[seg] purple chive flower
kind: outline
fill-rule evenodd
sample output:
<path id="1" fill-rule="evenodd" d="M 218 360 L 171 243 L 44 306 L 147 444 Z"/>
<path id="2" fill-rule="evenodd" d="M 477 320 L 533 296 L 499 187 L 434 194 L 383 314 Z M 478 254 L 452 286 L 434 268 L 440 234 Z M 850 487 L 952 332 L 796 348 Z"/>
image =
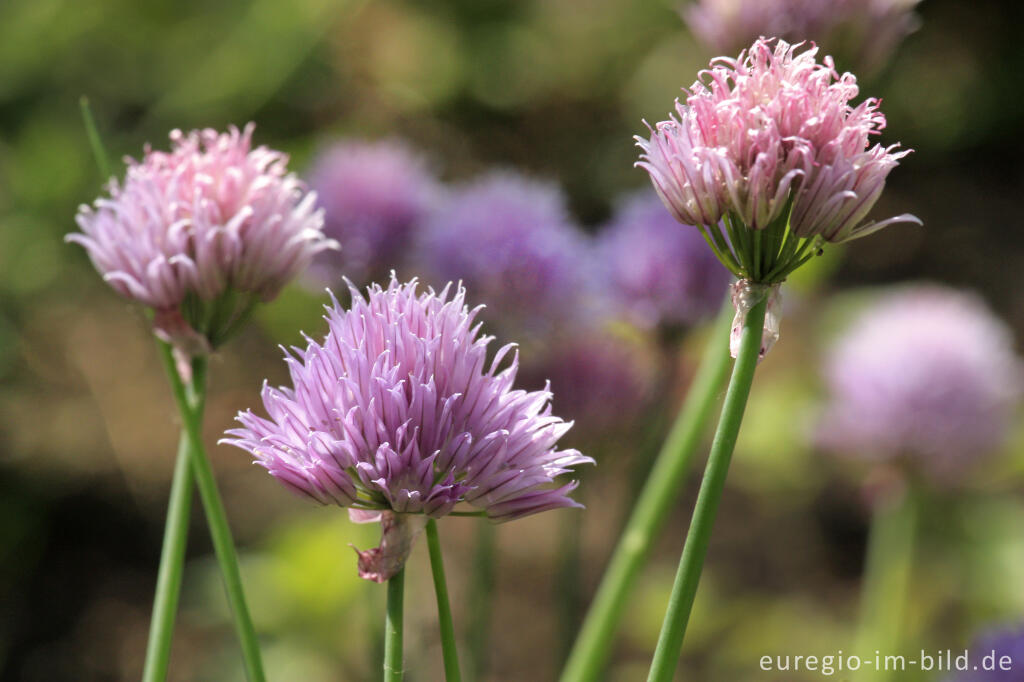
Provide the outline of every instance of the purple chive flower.
<path id="1" fill-rule="evenodd" d="M 253 123 L 241 131 L 233 127 L 225 135 L 209 129 L 185 134 L 175 129 L 171 134 L 171 152 L 154 151 L 147 146 L 142 161 L 129 160 L 124 182 L 110 181 L 108 198 L 97 199 L 92 207 L 82 205 L 75 219 L 83 232 L 68 235 L 67 241 L 83 245 L 102 277 L 119 293 L 155 309 L 154 329 L 160 336 L 193 353 L 221 343 L 256 300 L 272 300 L 284 285 L 306 267 L 315 253 L 336 245 L 322 235 L 322 213 L 315 209 L 315 194 L 306 192 L 302 183 L 286 170 L 287 156 L 264 147 L 251 148 Z"/>
<path id="2" fill-rule="evenodd" d="M 313 265 L 318 278 L 333 284 L 344 276 L 355 282 L 367 282 L 384 277 L 404 259 L 404 253 L 416 227 L 435 206 L 440 190 L 424 159 L 404 143 L 396 140 L 373 142 L 351 140 L 337 143 L 323 151 L 316 160 L 310 173 L 310 185 L 318 193 L 320 204 L 325 210 L 325 233 L 345 246 L 341 251 L 321 254 Z"/>
<path id="3" fill-rule="evenodd" d="M 649 140 L 636 138 L 643 152 L 639 166 L 647 170 L 661 199 L 680 223 L 710 227 L 731 213 L 749 230 L 766 230 L 793 203 L 788 225 L 797 237 L 818 236 L 828 242 L 839 242 L 863 236 L 895 222 L 920 222 L 912 216 L 903 215 L 879 222 L 862 222 L 881 194 L 887 175 L 910 150 L 894 151 L 898 146 L 870 145 L 870 138 L 885 127 L 885 118 L 872 97 L 854 107 L 849 103 L 859 92 L 853 74 L 838 75 L 829 56 L 819 65 L 816 46 L 797 53 L 798 45 L 760 38 L 737 59 L 717 58 L 687 92 L 686 103 L 676 103 L 677 116 L 656 124 Z"/>
<path id="4" fill-rule="evenodd" d="M 964 470 L 972 461 L 996 449 L 1005 438 L 1021 389 L 1021 366 L 1014 353 L 1012 332 L 976 296 L 934 285 L 919 285 L 886 293 L 858 317 L 828 355 L 824 369 L 829 399 L 821 420 L 818 440 L 826 449 L 877 460 L 896 461 L 940 477 Z"/>
<path id="5" fill-rule="evenodd" d="M 987 632 L 977 639 L 968 653 L 967 665 L 972 669 L 961 672 L 948 679 L 948 682 L 1024 682 L 1024 624 L 1016 624 Z"/>
<path id="6" fill-rule="evenodd" d="M 446 205 L 434 214 L 424 228 L 417 252 L 422 269 L 436 282 L 461 280 L 487 307 L 483 314 L 488 323 L 503 331 L 512 330 L 542 335 L 567 317 L 576 316 L 587 304 L 586 290 L 591 285 L 585 269 L 589 245 L 570 220 L 564 196 L 556 185 L 532 180 L 511 172 L 495 172 L 465 185 L 453 192 Z"/>
<path id="7" fill-rule="evenodd" d="M 733 341 L 735 346 L 749 308 L 768 295 L 778 308 L 778 284 L 817 252 L 822 242 L 840 242 L 864 236 L 895 222 L 921 222 L 907 213 L 875 223 L 864 219 L 879 197 L 888 174 L 909 151 L 869 143 L 885 126 L 885 118 L 871 97 L 854 107 L 850 103 L 859 92 L 853 74 L 837 74 L 831 56 L 818 63 L 816 46 L 801 51 L 782 40 L 760 38 L 736 59 L 717 57 L 688 91 L 685 103 L 676 102 L 677 115 L 655 125 L 649 139 L 636 138 L 643 152 L 637 165 L 647 170 L 660 199 L 679 222 L 697 227 L 719 259 L 740 279 L 734 301 L 738 302 Z M 766 327 L 761 352 L 766 352 L 778 336 L 777 319 L 771 310 L 773 328 Z"/>
<path id="8" fill-rule="evenodd" d="M 699 0 L 682 8 L 682 15 L 695 37 L 707 48 L 719 54 L 733 54 L 763 35 L 777 36 L 791 43 L 813 40 L 843 57 L 846 63 L 864 72 L 874 72 L 887 61 L 901 41 L 918 26 L 918 20 L 913 11 L 919 0 Z"/>
<path id="9" fill-rule="evenodd" d="M 627 311 L 633 320 L 643 326 L 686 326 L 701 322 L 719 309 L 731 277 L 714 256 L 696 229 L 685 229 L 668 213 L 654 192 L 644 191 L 628 197 L 620 206 L 612 221 L 599 236 L 598 252 L 607 270 L 611 293 Z"/>
<path id="10" fill-rule="evenodd" d="M 578 435 L 590 443 L 630 424 L 650 402 L 654 382 L 655 362 L 643 344 L 605 329 L 586 329 L 561 336 L 547 344 L 544 352 L 522 371 L 528 385 L 540 385 L 550 381 L 550 389 L 556 395 L 555 406 L 558 411 L 580 427 Z"/>
<path id="11" fill-rule="evenodd" d="M 403 564 L 418 523 L 412 516 L 442 517 L 464 502 L 484 512 L 491 520 L 504 521 L 554 508 L 579 506 L 567 496 L 576 483 L 550 487 L 554 479 L 576 465 L 594 462 L 575 450 L 556 450 L 556 443 L 572 425 L 550 413 L 551 392 L 513 390 L 519 360 L 511 344 L 502 347 L 488 363 L 487 348 L 493 337 L 481 336 L 475 319 L 480 309 L 467 309 L 464 289 L 417 293 L 417 283 L 400 284 L 393 278 L 387 289 L 371 284 L 366 298 L 352 288 L 352 306 L 346 312 L 336 301 L 327 310 L 328 332 L 322 344 L 310 340 L 305 350 L 295 348 L 287 358 L 293 387 L 263 388 L 262 397 L 269 419 L 245 411 L 237 416 L 243 427 L 228 432 L 227 442 L 246 450 L 279 481 L 316 501 L 358 510 L 360 520 L 382 520 L 386 532 L 381 548 L 360 555 L 361 576 L 384 581 Z"/>

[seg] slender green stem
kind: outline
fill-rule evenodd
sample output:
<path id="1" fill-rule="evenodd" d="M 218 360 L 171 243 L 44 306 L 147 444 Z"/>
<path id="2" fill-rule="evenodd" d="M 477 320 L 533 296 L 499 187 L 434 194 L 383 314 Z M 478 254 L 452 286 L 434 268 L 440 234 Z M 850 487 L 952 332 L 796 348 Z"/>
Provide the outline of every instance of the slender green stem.
<path id="1" fill-rule="evenodd" d="M 177 458 L 170 493 L 165 528 L 143 675 L 143 682 L 163 682 L 166 678 L 182 577 L 192 497 L 192 478 L 190 470 L 187 435 L 183 430 L 179 443 Z"/>
<path id="2" fill-rule="evenodd" d="M 684 403 L 658 455 L 623 533 L 615 549 L 589 610 L 561 677 L 561 682 L 590 682 L 598 678 L 611 652 L 613 638 L 631 589 L 681 489 L 694 454 L 704 434 L 716 400 L 729 368 L 728 338 L 733 308 L 726 302 L 715 325 L 696 376 L 691 385 Z"/>
<path id="3" fill-rule="evenodd" d="M 163 342 L 159 342 L 161 354 L 188 440 L 191 469 L 197 485 L 206 515 L 208 525 L 240 644 L 247 678 L 251 682 L 264 682 L 265 678 L 256 634 L 246 602 L 234 544 L 212 470 L 204 449 L 201 436 L 202 404 L 201 391 L 195 390 L 205 382 L 206 361 L 204 357 L 196 357 L 192 363 L 192 380 L 187 388 L 178 372 L 171 347 Z"/>
<path id="4" fill-rule="evenodd" d="M 426 534 L 438 609 L 438 614 L 446 680 L 450 682 L 459 682 L 461 678 L 452 614 L 449 600 L 441 547 L 435 519 L 430 519 L 426 526 Z"/>
<path id="5" fill-rule="evenodd" d="M 474 564 L 475 568 L 471 588 L 468 638 L 471 679 L 478 681 L 484 679 L 489 664 L 491 616 L 495 583 L 496 561 L 496 527 L 490 523 L 480 523 L 478 527 Z"/>
<path id="6" fill-rule="evenodd" d="M 384 674 L 384 682 L 401 682 L 404 674 L 403 665 L 403 622 L 404 568 L 387 581 L 387 601 L 386 610 L 384 662 L 383 668 Z"/>
<path id="7" fill-rule="evenodd" d="M 555 568 L 555 583 L 558 611 L 558 624 L 556 645 L 552 647 L 557 667 L 564 665 L 579 630 L 583 614 L 585 596 L 581 585 L 583 515 L 576 513 L 562 513 L 560 521 L 557 564 Z"/>
<path id="8" fill-rule="evenodd" d="M 92 114 L 90 105 L 87 96 L 80 96 L 80 108 L 88 139 L 98 168 L 104 183 L 111 178 L 112 174 L 111 170 L 111 166 L 96 125 L 95 120 Z"/>
<path id="9" fill-rule="evenodd" d="M 674 675 L 707 550 L 717 509 L 724 487 L 733 450 L 736 442 L 753 379 L 761 343 L 767 300 L 763 297 L 749 312 L 741 333 L 740 346 L 724 401 L 718 426 L 709 455 L 704 477 L 701 484 L 668 607 L 650 670 L 648 682 L 668 682 Z"/>
<path id="10" fill-rule="evenodd" d="M 879 501 L 874 511 L 869 536 L 861 605 L 861 619 L 857 642 L 859 656 L 873 660 L 879 649 L 895 652 L 899 650 L 906 598 L 910 582 L 917 512 L 917 498 L 911 488 Z M 894 679 L 894 671 L 868 670 L 866 665 L 861 679 L 879 681 Z"/>

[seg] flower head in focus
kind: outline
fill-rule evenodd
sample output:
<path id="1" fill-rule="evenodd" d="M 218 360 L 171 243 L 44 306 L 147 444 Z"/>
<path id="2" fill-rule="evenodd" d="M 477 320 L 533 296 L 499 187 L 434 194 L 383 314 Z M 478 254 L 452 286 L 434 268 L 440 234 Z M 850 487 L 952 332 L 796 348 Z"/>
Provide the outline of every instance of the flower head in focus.
<path id="1" fill-rule="evenodd" d="M 281 483 L 323 504 L 335 504 L 355 510 L 358 520 L 380 520 L 385 532 L 382 547 L 359 554 L 361 576 L 380 581 L 388 578 L 405 561 L 420 515 L 438 518 L 452 512 L 459 503 L 466 503 L 499 522 L 559 507 L 579 506 L 568 497 L 575 483 L 552 487 L 553 480 L 574 466 L 594 461 L 574 450 L 556 450 L 557 442 L 571 426 L 550 413 L 551 392 L 514 390 L 518 361 L 511 344 L 501 347 L 489 362 L 486 349 L 493 337 L 481 336 L 475 319 L 479 309 L 467 309 L 464 289 L 417 292 L 417 283 L 399 284 L 394 278 L 386 289 L 372 284 L 365 298 L 353 288 L 351 309 L 344 310 L 335 302 L 327 311 L 328 332 L 322 344 L 310 340 L 306 349 L 295 348 L 287 358 L 293 386 L 278 388 L 264 386 L 262 397 L 269 419 L 245 411 L 237 416 L 243 427 L 228 432 L 227 442 L 246 450 Z"/>
<path id="2" fill-rule="evenodd" d="M 871 97 L 854 106 L 850 103 L 859 93 L 854 75 L 837 73 L 830 56 L 818 63 L 816 47 L 801 48 L 781 40 L 760 38 L 737 58 L 716 58 L 687 92 L 685 103 L 676 102 L 677 115 L 655 125 L 649 138 L 636 138 L 643 152 L 637 165 L 647 170 L 662 201 L 676 219 L 699 230 L 722 263 L 739 278 L 747 293 L 733 300 L 758 302 L 798 267 L 816 254 L 824 242 L 841 242 L 864 236 L 893 223 L 921 221 L 907 214 L 878 222 L 864 221 L 883 190 L 887 175 L 909 151 L 870 143 L 885 126 L 885 118 Z M 737 319 L 741 327 L 747 311 L 737 308 Z"/>
<path id="3" fill-rule="evenodd" d="M 486 307 L 482 315 L 498 331 L 542 336 L 569 317 L 577 316 L 587 304 L 585 291 L 592 284 L 586 268 L 590 248 L 584 236 L 571 221 L 563 194 L 556 185 L 533 180 L 511 172 L 494 172 L 456 189 L 443 207 L 429 219 L 421 234 L 417 255 L 424 273 L 434 282 L 462 281 Z"/>
<path id="4" fill-rule="evenodd" d="M 818 442 L 828 450 L 908 466 L 940 479 L 967 469 L 972 462 L 995 450 L 1004 440 L 1022 389 L 1022 373 L 1009 328 L 973 295 L 933 285 L 918 285 L 887 293 L 855 320 L 828 355 L 824 371 L 829 397 L 818 431 Z"/>
<path id="5" fill-rule="evenodd" d="M 698 323 L 713 315 L 720 308 L 726 288 L 731 280 L 730 274 L 717 260 L 696 229 L 683 229 L 665 209 L 656 195 L 648 190 L 630 196 L 622 203 L 612 221 L 599 236 L 598 253 L 607 270 L 612 295 L 625 307 L 632 320 L 646 327 L 658 326 L 682 327 Z"/>
<path id="6" fill-rule="evenodd" d="M 403 142 L 392 140 L 373 142 L 351 140 L 337 143 L 323 151 L 315 161 L 309 175 L 310 185 L 317 193 L 325 214 L 325 234 L 343 244 L 343 250 L 324 253 L 315 260 L 313 269 L 317 279 L 332 285 L 340 282 L 343 276 L 359 284 L 386 277 L 402 261 L 407 244 L 417 226 L 435 206 L 441 191 L 425 161 Z"/>
<path id="7" fill-rule="evenodd" d="M 863 73 L 873 73 L 885 64 L 901 41 L 919 25 L 913 10 L 920 0 L 699 0 L 682 8 L 682 15 L 694 35 L 707 48 L 718 54 L 733 54 L 763 35 L 773 35 L 793 43 L 812 40 L 828 49 L 843 64 L 847 64 Z"/>
<path id="8" fill-rule="evenodd" d="M 171 133 L 172 151 L 155 151 L 147 146 L 142 161 L 129 160 L 124 182 L 110 181 L 108 198 L 97 199 L 92 207 L 82 205 L 75 220 L 83 231 L 69 235 L 66 240 L 82 245 L 103 277 L 116 291 L 155 310 L 154 331 L 183 351 L 200 352 L 225 340 L 257 301 L 269 301 L 309 263 L 315 253 L 337 245 L 322 236 L 322 213 L 315 208 L 315 198 L 286 167 L 287 156 L 264 147 L 251 148 L 253 123 L 241 131 L 233 127 L 224 135 L 210 129 L 185 133 L 176 130 Z"/>

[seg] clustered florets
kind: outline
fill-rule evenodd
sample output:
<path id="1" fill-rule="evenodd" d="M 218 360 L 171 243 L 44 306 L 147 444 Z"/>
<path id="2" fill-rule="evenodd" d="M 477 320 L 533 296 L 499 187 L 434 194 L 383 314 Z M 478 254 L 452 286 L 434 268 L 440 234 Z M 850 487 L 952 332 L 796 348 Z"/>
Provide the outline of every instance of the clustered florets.
<path id="1" fill-rule="evenodd" d="M 518 364 L 512 345 L 503 346 L 488 363 L 487 346 L 493 337 L 481 336 L 475 319 L 479 309 L 468 310 L 463 289 L 418 293 L 416 281 L 402 285 L 393 279 L 386 289 L 372 284 L 366 298 L 353 288 L 351 310 L 343 310 L 336 302 L 327 310 L 328 333 L 322 344 L 310 340 L 306 349 L 294 349 L 287 359 L 292 379 L 292 388 L 264 387 L 262 397 L 269 419 L 245 411 L 237 417 L 244 427 L 229 432 L 227 442 L 251 452 L 257 461 L 283 483 L 321 503 L 388 513 L 444 516 L 464 501 L 498 522 L 554 508 L 577 505 L 568 496 L 575 483 L 551 488 L 554 479 L 576 465 L 593 462 L 575 450 L 556 450 L 556 443 L 572 425 L 550 414 L 550 392 L 513 390 Z"/>
<path id="2" fill-rule="evenodd" d="M 463 501 L 486 511 L 492 519 L 506 519 L 573 503 L 565 494 L 573 485 L 554 490 L 537 490 L 573 465 L 591 461 L 574 450 L 556 451 L 553 446 L 571 425 L 550 414 L 550 393 L 517 391 L 512 388 L 519 362 L 515 356 L 504 369 L 499 368 L 514 346 L 502 346 L 488 365 L 485 354 L 492 337 L 481 336 L 474 320 L 478 311 L 466 308 L 464 290 L 418 293 L 416 283 L 400 284 L 393 280 L 386 290 L 372 284 L 366 299 L 354 289 L 351 310 L 345 311 L 335 302 L 326 315 L 329 331 L 322 344 L 313 341 L 287 358 L 294 388 L 263 387 L 263 401 L 270 420 L 245 412 L 238 416 L 244 427 L 231 432 L 231 443 L 249 450 L 274 475 L 322 503 L 442 517 Z"/>
<path id="3" fill-rule="evenodd" d="M 255 301 L 273 299 L 283 286 L 307 266 L 315 253 L 338 246 L 322 235 L 323 213 L 315 207 L 316 198 L 295 175 L 286 172 L 287 156 L 265 147 L 251 148 L 252 123 L 242 131 L 233 127 L 224 135 L 212 130 L 171 133 L 172 151 L 166 152 L 146 148 L 142 161 L 129 160 L 124 182 L 110 181 L 110 197 L 80 208 L 76 220 L 82 231 L 66 238 L 83 246 L 106 281 L 119 293 L 154 309 L 156 332 L 181 345 L 218 344 Z"/>
<path id="4" fill-rule="evenodd" d="M 680 222 L 717 233 L 724 219 L 730 239 L 714 238 L 713 247 L 735 275 L 761 283 L 780 281 L 805 258 L 810 239 L 839 242 L 862 236 L 895 222 L 918 220 L 907 214 L 879 222 L 863 222 L 883 189 L 887 175 L 909 151 L 869 143 L 884 128 L 885 120 L 876 100 L 868 98 L 855 107 L 849 103 L 859 93 L 854 75 L 837 73 L 830 57 L 818 64 L 816 49 L 761 38 L 736 59 L 718 57 L 687 92 L 685 103 L 676 103 L 677 116 L 656 124 L 649 139 L 636 138 L 643 151 L 639 165 L 648 171 L 662 201 Z"/>

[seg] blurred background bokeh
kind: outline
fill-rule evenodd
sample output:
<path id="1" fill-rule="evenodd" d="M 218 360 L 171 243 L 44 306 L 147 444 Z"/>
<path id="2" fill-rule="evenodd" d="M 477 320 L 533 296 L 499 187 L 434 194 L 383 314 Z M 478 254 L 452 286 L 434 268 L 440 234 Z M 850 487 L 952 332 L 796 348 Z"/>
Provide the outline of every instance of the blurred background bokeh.
<path id="1" fill-rule="evenodd" d="M 587 511 L 555 511 L 499 527 L 487 681 L 554 680 L 566 650 L 566 640 L 598 580 L 640 481 L 695 368 L 714 303 L 672 320 L 652 302 L 633 310 L 615 296 L 625 285 L 595 263 L 630 246 L 609 236 L 628 217 L 630 195 L 649 186 L 631 137 L 670 112 L 673 100 L 712 55 L 669 0 L 268 0 L 201 2 L 6 0 L 0 4 L 0 681 L 132 680 L 141 669 L 177 431 L 175 412 L 143 313 L 103 285 L 80 248 L 63 243 L 79 204 L 91 202 L 102 189 L 77 106 L 86 94 L 112 157 L 139 156 L 145 143 L 165 149 L 169 130 L 257 122 L 255 140 L 291 154 L 291 168 L 307 178 L 330 145 L 343 139 L 400 140 L 430 177 L 445 206 L 401 235 L 391 262 L 353 264 L 350 278 L 420 275 L 430 282 L 465 276 L 473 298 L 503 313 L 486 320 L 501 341 L 521 340 L 526 382 L 553 381 L 555 412 L 578 419 L 570 441 L 599 460 L 576 493 Z M 1019 2 L 926 0 L 917 7 L 917 28 L 862 80 L 862 93 L 880 97 L 889 122 L 883 141 L 916 149 L 892 174 L 876 215 L 917 214 L 926 226 L 897 226 L 816 259 L 787 286 L 782 338 L 758 373 L 689 633 L 680 679 L 720 682 L 817 680 L 818 673 L 763 673 L 761 655 L 829 653 L 852 646 L 869 520 L 865 467 L 822 453 L 812 437 L 825 395 L 820 369 L 829 346 L 876 287 L 923 279 L 973 291 L 1024 340 L 1024 225 L 1019 204 L 1024 196 L 1024 52 L 1019 48 L 1024 12 Z M 213 357 L 205 431 L 243 561 L 243 572 L 271 680 L 370 680 L 377 675 L 383 587 L 358 580 L 350 544 L 370 546 L 374 529 L 350 524 L 345 513 L 290 495 L 238 450 L 213 445 L 241 407 L 256 407 L 260 382 L 286 380 L 277 345 L 301 343 L 300 330 L 319 336 L 323 286 L 341 287 L 342 267 L 321 266 L 256 314 L 255 323 Z M 950 488 L 928 492 L 915 551 L 903 650 L 963 648 L 987 627 L 1024 620 L 1024 431 L 1015 420 L 1007 440 Z M 563 249 L 583 265 L 577 274 L 561 261 L 511 276 L 518 300 L 555 299 L 542 322 L 505 312 L 485 272 L 460 272 L 450 248 L 431 262 L 435 227 L 472 219 L 471 192 L 490 177 L 533 186 L 515 189 L 527 226 L 548 225 L 538 244 L 525 232 L 506 243 L 475 234 L 516 224 L 515 211 L 495 210 L 480 229 L 465 228 L 485 255 L 535 247 L 546 257 Z M 201 513 L 195 513 L 170 673 L 174 680 L 241 680 L 237 649 Z M 635 591 L 612 657 L 608 680 L 643 680 L 659 628 L 698 479 L 696 472 Z M 413 682 L 443 679 L 425 548 L 419 546 L 408 570 L 407 677 Z M 466 630 L 478 520 L 452 517 L 441 525 L 458 629 Z M 330 171 L 316 174 L 328 208 Z M 634 286 L 653 288 L 676 275 L 665 273 Z M 910 672 L 898 679 L 941 679 Z"/>

